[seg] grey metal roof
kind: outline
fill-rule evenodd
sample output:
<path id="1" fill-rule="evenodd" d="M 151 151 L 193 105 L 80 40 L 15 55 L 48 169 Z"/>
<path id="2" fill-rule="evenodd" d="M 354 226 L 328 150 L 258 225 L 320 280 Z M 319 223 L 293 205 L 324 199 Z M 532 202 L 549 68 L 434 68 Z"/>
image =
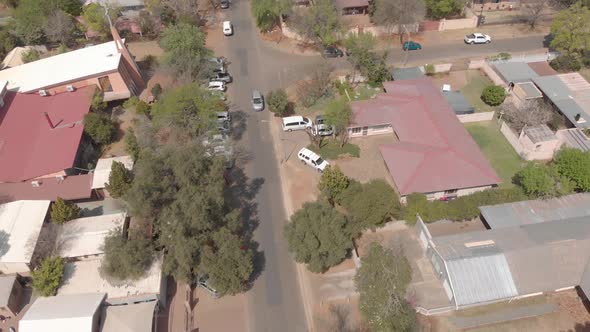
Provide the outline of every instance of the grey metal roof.
<path id="1" fill-rule="evenodd" d="M 490 227 L 494 229 L 547 222 L 585 216 L 590 216 L 590 193 L 581 193 L 543 200 L 533 200 L 510 203 L 488 206 L 483 206 L 479 208 L 482 216 Z"/>
<path id="2" fill-rule="evenodd" d="M 534 78 L 539 76 L 536 72 L 529 67 L 527 63 L 523 62 L 508 62 L 504 63 L 496 63 L 493 65 L 497 73 L 503 78 L 506 83 L 512 83 L 528 81 Z"/>
<path id="3" fill-rule="evenodd" d="M 556 140 L 557 138 L 551 129 L 546 125 L 545 124 L 535 127 L 526 127 L 523 132 L 530 138 L 533 143 L 545 142 L 546 141 Z"/>
<path id="4" fill-rule="evenodd" d="M 567 147 L 574 148 L 584 151 L 590 151 L 590 140 L 580 129 L 576 128 L 568 129 L 559 130 L 556 135 Z"/>
<path id="5" fill-rule="evenodd" d="M 393 81 L 394 80 L 396 81 L 401 80 L 409 80 L 414 79 L 423 78 L 425 75 L 421 68 L 419 67 L 411 67 L 409 68 L 396 68 L 392 70 Z"/>
<path id="6" fill-rule="evenodd" d="M 11 294 L 12 294 L 12 290 L 16 281 L 16 275 L 12 274 L 13 275 L 4 275 L 0 276 L 0 307 L 5 307 L 8 305 Z"/>
<path id="7" fill-rule="evenodd" d="M 537 86 L 551 101 L 559 110 L 560 112 L 564 114 L 573 125 L 579 128 L 585 128 L 590 127 L 590 115 L 575 101 L 574 94 L 558 76 L 554 75 L 555 76 L 546 76 L 533 78 L 533 81 Z M 578 123 L 575 118 L 578 113 L 587 121 L 584 123 Z"/>
<path id="8" fill-rule="evenodd" d="M 542 97 L 542 93 L 538 89 L 532 82 L 521 82 L 516 84 L 525 92 L 526 96 L 526 98 L 540 98 Z"/>
<path id="9" fill-rule="evenodd" d="M 106 293 L 86 293 L 80 294 L 60 295 L 48 297 L 38 297 L 22 318 L 23 321 L 33 321 L 80 317 L 92 317 L 106 296 Z"/>
<path id="10" fill-rule="evenodd" d="M 458 91 L 444 91 L 443 94 L 447 101 L 450 105 L 456 114 L 470 114 L 475 112 L 474 108 L 466 99 L 462 92 Z"/>
<path id="11" fill-rule="evenodd" d="M 455 297 L 455 303 L 460 306 L 491 301 L 503 298 L 509 298 L 518 295 L 516 287 L 509 267 L 506 258 L 503 254 L 496 254 L 482 257 L 475 257 L 448 261 L 447 266 Z"/>

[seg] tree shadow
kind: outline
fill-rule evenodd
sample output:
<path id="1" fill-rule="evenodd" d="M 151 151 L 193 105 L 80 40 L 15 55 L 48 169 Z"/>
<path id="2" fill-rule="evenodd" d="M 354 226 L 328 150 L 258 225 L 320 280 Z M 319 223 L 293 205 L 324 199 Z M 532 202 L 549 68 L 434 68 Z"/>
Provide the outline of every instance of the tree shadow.
<path id="1" fill-rule="evenodd" d="M 231 132 L 230 137 L 235 140 L 240 140 L 243 136 L 246 130 L 247 126 L 247 117 L 248 117 L 247 113 L 242 110 L 236 109 L 238 110 L 231 111 L 232 121 L 232 128 Z"/>
<path id="2" fill-rule="evenodd" d="M 573 329 L 563 330 L 560 331 L 565 332 L 589 332 L 590 330 L 590 322 L 586 321 L 588 322 L 582 323 L 577 323 L 575 324 Z"/>

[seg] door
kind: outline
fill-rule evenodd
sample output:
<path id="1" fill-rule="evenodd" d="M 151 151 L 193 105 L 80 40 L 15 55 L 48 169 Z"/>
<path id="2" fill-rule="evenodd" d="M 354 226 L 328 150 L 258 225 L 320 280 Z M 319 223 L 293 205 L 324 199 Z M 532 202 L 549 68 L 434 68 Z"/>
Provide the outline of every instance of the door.
<path id="1" fill-rule="evenodd" d="M 362 136 L 367 136 L 368 134 L 368 127 L 363 127 L 362 130 Z"/>

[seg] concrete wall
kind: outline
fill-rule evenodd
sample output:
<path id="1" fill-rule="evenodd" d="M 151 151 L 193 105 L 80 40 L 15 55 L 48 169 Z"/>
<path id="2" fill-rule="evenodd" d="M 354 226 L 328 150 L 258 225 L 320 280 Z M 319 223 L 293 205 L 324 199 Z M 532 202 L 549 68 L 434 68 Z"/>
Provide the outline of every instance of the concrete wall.
<path id="1" fill-rule="evenodd" d="M 435 74 L 436 73 L 443 73 L 450 72 L 453 65 L 450 63 L 447 63 L 443 64 L 435 64 L 433 65 Z"/>
<path id="2" fill-rule="evenodd" d="M 500 129 L 501 132 L 512 146 L 519 155 L 522 156 L 524 152 L 524 148 L 521 145 L 519 141 L 519 137 L 515 134 L 512 131 L 509 127 L 505 122 L 502 122 Z"/>
<path id="3" fill-rule="evenodd" d="M 473 60 L 469 62 L 468 68 L 471 69 L 479 69 L 483 71 L 493 82 L 494 84 L 499 85 L 505 88 L 508 88 L 508 86 L 500 76 L 495 71 L 487 61 L 483 60 Z"/>
<path id="4" fill-rule="evenodd" d="M 466 29 L 473 28 L 477 27 L 477 20 L 478 20 L 476 16 L 472 16 L 472 17 L 460 19 L 448 19 L 450 20 L 445 19 L 441 20 L 439 26 L 439 31 L 443 31 L 459 29 Z"/>
<path id="5" fill-rule="evenodd" d="M 484 11 L 505 10 L 509 10 L 511 4 L 513 9 L 515 9 L 520 7 L 520 2 L 518 1 L 502 1 L 498 3 L 495 3 L 491 2 L 483 4 L 484 8 Z M 472 9 L 474 12 L 478 13 L 480 12 L 482 8 L 482 4 L 473 4 Z"/>
<path id="6" fill-rule="evenodd" d="M 461 123 L 467 123 L 476 122 L 489 121 L 493 119 L 494 117 L 495 112 L 491 111 L 493 112 L 486 112 L 467 114 L 463 114 L 457 115 L 457 117 Z"/>
<path id="7" fill-rule="evenodd" d="M 523 148 L 524 154 L 522 157 L 527 160 L 552 160 L 555 151 L 559 149 L 561 143 L 557 137 L 553 140 L 536 143 L 532 142 L 529 137 L 523 134 L 520 138 L 519 142 L 520 142 Z"/>
<path id="8" fill-rule="evenodd" d="M 100 86 L 98 78 L 101 77 L 108 76 L 113 90 L 111 94 L 118 96 L 123 96 L 120 99 L 128 98 L 130 96 L 131 92 L 127 84 L 119 72 L 112 72 L 99 75 L 78 80 L 79 81 L 70 82 L 47 88 L 46 89 L 51 95 L 59 93 L 67 93 L 67 86 L 70 85 L 77 89 L 93 85 L 100 88 Z M 114 98 L 109 100 L 115 100 Z"/>

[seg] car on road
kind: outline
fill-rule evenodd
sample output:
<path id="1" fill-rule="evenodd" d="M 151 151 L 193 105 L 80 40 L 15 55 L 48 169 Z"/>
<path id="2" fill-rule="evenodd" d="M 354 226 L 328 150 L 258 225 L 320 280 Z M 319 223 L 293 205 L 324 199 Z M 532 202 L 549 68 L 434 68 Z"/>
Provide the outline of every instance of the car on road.
<path id="1" fill-rule="evenodd" d="M 332 127 L 330 125 L 324 124 L 315 124 L 312 128 L 311 130 L 313 135 L 316 136 L 329 136 L 333 135 L 334 131 Z"/>
<path id="2" fill-rule="evenodd" d="M 264 98 L 262 94 L 257 90 L 253 90 L 252 97 L 252 104 L 254 111 L 262 111 L 264 108 Z"/>
<path id="3" fill-rule="evenodd" d="M 210 81 L 221 81 L 225 83 L 231 83 L 233 80 L 232 76 L 229 73 L 225 72 L 216 72 L 218 73 L 214 73 L 210 78 Z"/>
<path id="4" fill-rule="evenodd" d="M 224 92 L 226 89 L 225 83 L 221 81 L 210 81 L 208 84 L 208 89 L 212 91 L 220 91 Z"/>
<path id="5" fill-rule="evenodd" d="M 419 43 L 412 41 L 406 41 L 405 43 L 404 41 L 402 48 L 404 51 L 413 50 L 420 50 L 422 49 L 422 45 Z"/>
<path id="6" fill-rule="evenodd" d="M 282 125 L 283 131 L 292 132 L 290 131 L 297 130 L 305 130 L 309 128 L 312 128 L 313 124 L 313 122 L 308 118 L 301 116 L 289 116 L 291 117 L 286 117 L 282 118 Z"/>
<path id="7" fill-rule="evenodd" d="M 229 36 L 233 35 L 233 26 L 231 22 L 229 21 L 224 21 L 222 26 L 223 28 L 223 33 L 225 36 Z"/>
<path id="8" fill-rule="evenodd" d="M 463 41 L 467 44 L 480 44 L 491 43 L 491 36 L 480 33 L 472 33 L 474 34 L 466 35 Z"/>
<path id="9" fill-rule="evenodd" d="M 329 166 L 329 163 L 321 158 L 321 157 L 312 151 L 306 148 L 302 148 L 298 153 L 298 158 L 305 164 L 310 166 L 314 168 L 320 172 L 324 172 L 325 168 Z"/>
<path id="10" fill-rule="evenodd" d="M 332 47 L 326 47 L 323 51 L 323 56 L 327 58 L 330 58 L 343 57 L 344 55 L 343 51 L 336 47 L 330 46 Z"/>
<path id="11" fill-rule="evenodd" d="M 225 9 L 229 8 L 230 4 L 230 1 L 228 0 L 221 0 L 220 4 L 220 8 Z"/>

